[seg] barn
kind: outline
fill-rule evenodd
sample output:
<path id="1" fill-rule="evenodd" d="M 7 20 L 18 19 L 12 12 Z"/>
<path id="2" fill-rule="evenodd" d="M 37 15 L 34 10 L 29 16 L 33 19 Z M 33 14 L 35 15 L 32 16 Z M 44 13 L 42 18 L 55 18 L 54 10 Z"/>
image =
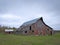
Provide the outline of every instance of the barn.
<path id="1" fill-rule="evenodd" d="M 30 35 L 52 35 L 53 33 L 53 29 L 44 23 L 43 18 L 41 17 L 39 18 L 37 18 L 33 20 L 23 23 L 16 31 L 17 34 Z"/>

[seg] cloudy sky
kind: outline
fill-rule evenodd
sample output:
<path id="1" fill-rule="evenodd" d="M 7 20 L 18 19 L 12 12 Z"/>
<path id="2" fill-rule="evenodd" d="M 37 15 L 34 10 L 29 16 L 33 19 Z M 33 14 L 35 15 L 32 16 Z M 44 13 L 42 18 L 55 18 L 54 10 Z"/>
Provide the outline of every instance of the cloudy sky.
<path id="1" fill-rule="evenodd" d="M 0 0 L 0 25 L 3 25 L 13 27 L 17 27 L 17 28 L 25 22 L 31 20 L 35 19 L 36 18 L 43 17 L 44 22 L 48 25 L 54 29 L 58 30 L 59 28 L 60 30 L 60 0 Z"/>

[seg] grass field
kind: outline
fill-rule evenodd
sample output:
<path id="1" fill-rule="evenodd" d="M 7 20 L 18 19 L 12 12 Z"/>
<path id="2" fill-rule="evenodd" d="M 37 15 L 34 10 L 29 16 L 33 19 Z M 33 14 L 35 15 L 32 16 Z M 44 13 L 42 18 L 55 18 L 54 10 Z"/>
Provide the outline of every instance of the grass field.
<path id="1" fill-rule="evenodd" d="M 0 33 L 0 45 L 60 45 L 60 34 L 56 34 L 52 36 L 24 36 L 11 34 L 4 34 Z"/>

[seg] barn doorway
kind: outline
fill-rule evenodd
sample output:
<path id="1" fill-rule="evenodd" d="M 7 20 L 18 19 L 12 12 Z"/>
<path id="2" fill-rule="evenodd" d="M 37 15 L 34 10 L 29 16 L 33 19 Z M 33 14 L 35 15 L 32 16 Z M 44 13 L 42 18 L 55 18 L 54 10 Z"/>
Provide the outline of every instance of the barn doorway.
<path id="1" fill-rule="evenodd" d="M 24 32 L 27 33 L 27 31 Z"/>
<path id="2" fill-rule="evenodd" d="M 52 35 L 52 31 L 50 31 L 50 35 Z"/>
<path id="3" fill-rule="evenodd" d="M 31 27 L 30 25 L 30 29 L 31 31 Z"/>

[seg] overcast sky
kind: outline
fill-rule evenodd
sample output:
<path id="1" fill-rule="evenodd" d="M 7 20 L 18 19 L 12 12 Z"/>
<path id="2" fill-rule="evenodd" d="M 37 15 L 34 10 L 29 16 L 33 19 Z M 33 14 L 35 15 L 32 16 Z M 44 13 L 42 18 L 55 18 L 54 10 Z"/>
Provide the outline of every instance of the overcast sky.
<path id="1" fill-rule="evenodd" d="M 24 23 L 24 22 L 35 19 L 36 18 L 43 17 L 44 22 L 48 25 L 54 29 L 58 30 L 59 28 L 60 30 L 60 0 L 0 0 L 0 25 L 2 25 L 14 27 L 18 27 Z"/>

